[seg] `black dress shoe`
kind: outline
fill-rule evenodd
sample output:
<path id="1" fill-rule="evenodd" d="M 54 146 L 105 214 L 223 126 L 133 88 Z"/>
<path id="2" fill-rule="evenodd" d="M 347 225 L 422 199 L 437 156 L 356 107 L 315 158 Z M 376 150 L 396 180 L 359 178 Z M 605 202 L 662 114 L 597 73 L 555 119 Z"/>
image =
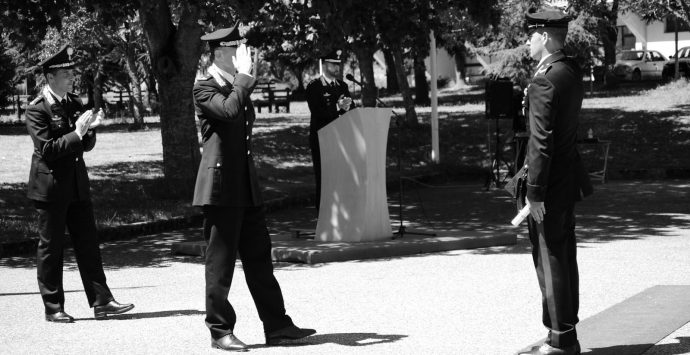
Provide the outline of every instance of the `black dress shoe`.
<path id="1" fill-rule="evenodd" d="M 61 311 L 51 314 L 46 314 L 45 317 L 46 321 L 50 322 L 63 323 L 70 323 L 74 322 L 74 318 L 66 313 L 62 311 Z"/>
<path id="2" fill-rule="evenodd" d="M 124 313 L 134 308 L 134 304 L 121 304 L 114 300 L 104 305 L 94 307 L 94 314 L 96 319 L 106 319 L 108 314 L 119 314 Z"/>
<path id="3" fill-rule="evenodd" d="M 218 339 L 212 339 L 211 346 L 212 348 L 224 350 L 229 351 L 234 351 L 243 352 L 248 350 L 247 345 L 240 340 L 232 334 L 228 334 Z"/>
<path id="4" fill-rule="evenodd" d="M 531 351 L 518 353 L 518 355 L 581 355 L 581 350 L 579 342 L 568 347 L 562 348 L 557 348 L 545 343 L 541 346 L 532 348 Z"/>
<path id="5" fill-rule="evenodd" d="M 315 334 L 317 330 L 305 328 L 300 328 L 294 325 L 289 326 L 266 334 L 266 345 L 277 345 L 281 344 L 306 337 Z"/>

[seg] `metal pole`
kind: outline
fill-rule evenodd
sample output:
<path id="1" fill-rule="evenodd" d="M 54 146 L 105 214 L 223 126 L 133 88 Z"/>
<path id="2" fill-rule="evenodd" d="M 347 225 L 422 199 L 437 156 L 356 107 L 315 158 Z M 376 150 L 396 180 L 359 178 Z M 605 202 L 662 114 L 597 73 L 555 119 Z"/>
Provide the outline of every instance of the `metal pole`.
<path id="1" fill-rule="evenodd" d="M 431 82 L 431 121 L 432 147 L 431 158 L 434 163 L 439 163 L 440 161 L 438 125 L 438 107 L 437 68 L 436 42 L 433 29 L 430 34 L 430 60 Z"/>
<path id="2" fill-rule="evenodd" d="M 679 70 L 678 49 L 678 19 L 675 15 L 674 17 L 675 41 L 675 50 L 674 61 L 675 59 L 674 68 L 674 80 L 678 80 L 680 76 Z"/>

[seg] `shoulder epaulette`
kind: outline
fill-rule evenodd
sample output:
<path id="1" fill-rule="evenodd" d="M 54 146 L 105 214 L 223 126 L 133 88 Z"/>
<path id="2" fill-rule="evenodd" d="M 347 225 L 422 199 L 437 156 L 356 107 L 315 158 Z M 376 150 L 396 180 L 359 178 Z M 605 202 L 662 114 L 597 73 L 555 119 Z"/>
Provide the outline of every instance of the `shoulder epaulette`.
<path id="1" fill-rule="evenodd" d="M 313 79 L 306 85 L 309 86 L 317 82 L 318 82 L 322 81 L 320 80 L 321 78 L 319 77 L 314 79 Z"/>
<path id="2" fill-rule="evenodd" d="M 212 79 L 214 77 L 209 73 L 206 74 L 198 77 L 197 76 L 197 81 L 204 81 Z"/>
<path id="3" fill-rule="evenodd" d="M 40 94 L 30 102 L 30 105 L 35 105 L 41 102 L 44 98 L 45 97 L 41 94 Z"/>

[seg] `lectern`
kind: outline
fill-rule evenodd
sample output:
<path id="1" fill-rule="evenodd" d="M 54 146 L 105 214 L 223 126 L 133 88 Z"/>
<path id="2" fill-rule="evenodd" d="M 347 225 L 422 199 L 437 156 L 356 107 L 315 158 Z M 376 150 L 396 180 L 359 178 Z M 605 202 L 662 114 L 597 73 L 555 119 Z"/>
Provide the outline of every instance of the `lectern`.
<path id="1" fill-rule="evenodd" d="M 319 144 L 321 153 L 321 173 L 322 179 L 319 215 L 314 239 L 321 241 L 344 241 L 353 242 L 378 240 L 390 238 L 392 234 L 387 202 L 386 181 L 386 150 L 388 131 L 392 110 L 385 108 L 357 108 L 346 113 L 318 131 Z"/>

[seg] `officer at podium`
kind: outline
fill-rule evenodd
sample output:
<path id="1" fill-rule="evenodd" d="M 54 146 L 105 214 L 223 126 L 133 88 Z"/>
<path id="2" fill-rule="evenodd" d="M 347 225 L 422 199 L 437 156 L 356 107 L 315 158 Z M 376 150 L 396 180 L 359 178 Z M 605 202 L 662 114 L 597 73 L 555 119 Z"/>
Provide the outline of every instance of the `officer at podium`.
<path id="1" fill-rule="evenodd" d="M 50 322 L 71 323 L 75 319 L 64 311 L 65 299 L 63 285 L 63 252 L 66 227 L 70 235 L 78 267 L 89 305 L 94 308 L 95 319 L 105 319 L 107 315 L 124 313 L 134 308 L 133 304 L 121 304 L 115 301 L 107 284 L 103 268 L 90 193 L 89 180 L 82 154 L 94 148 L 96 141 L 95 127 L 103 116 L 103 111 L 93 112 L 84 107 L 79 97 L 71 92 L 75 78 L 74 73 L 73 48 L 65 46 L 55 54 L 39 63 L 47 83 L 41 92 L 29 105 L 26 111 L 26 126 L 34 146 L 28 186 L 28 198 L 33 201 L 38 213 L 38 223 L 39 241 L 37 251 L 37 276 L 40 292 L 45 308 L 45 319 Z"/>
<path id="2" fill-rule="evenodd" d="M 318 137 L 318 131 L 347 111 L 354 108 L 352 98 L 346 83 L 340 79 L 342 76 L 341 70 L 342 56 L 342 50 L 336 50 L 321 58 L 321 62 L 322 72 L 320 77 L 313 80 L 309 83 L 306 89 L 306 98 L 311 114 L 309 138 L 309 143 L 311 151 L 316 183 L 316 207 L 318 212 L 320 200 L 321 178 L 321 170 L 320 151 Z"/>
<path id="3" fill-rule="evenodd" d="M 205 293 L 206 315 L 205 322 L 211 334 L 211 347 L 228 351 L 246 351 L 247 347 L 235 334 L 236 314 L 228 299 L 237 257 L 239 253 L 248 287 L 262 322 L 267 345 L 274 345 L 315 334 L 315 330 L 297 327 L 286 313 L 282 291 L 274 275 L 271 254 L 271 242 L 266 225 L 265 212 L 254 164 L 254 154 L 252 150 L 252 128 L 256 117 L 250 96 L 256 85 L 256 78 L 251 75 L 252 58 L 250 48 L 245 45 L 246 40 L 242 26 L 238 23 L 232 27 L 221 29 L 200 37 L 209 43 L 213 63 L 208 69 L 208 75 L 198 80 L 193 87 L 193 91 L 196 114 L 200 122 L 203 146 L 202 157 L 198 171 L 192 205 L 201 207 L 203 212 L 203 234 L 207 243 L 205 267 Z"/>
<path id="4" fill-rule="evenodd" d="M 526 14 L 526 23 L 529 35 L 528 43 L 531 57 L 539 61 L 536 72 L 528 87 L 525 103 L 530 130 L 526 159 L 528 167 L 525 202 L 529 206 L 530 214 L 528 225 L 534 263 L 542 295 L 542 320 L 548 332 L 545 344 L 519 354 L 579 354 L 581 350 L 576 331 L 578 320 L 579 294 L 579 280 L 576 253 L 575 223 L 574 208 L 575 202 L 592 193 L 592 188 L 576 147 L 576 134 L 584 92 L 582 80 L 583 75 L 578 64 L 563 53 L 570 18 L 559 10 L 532 11 Z"/>

